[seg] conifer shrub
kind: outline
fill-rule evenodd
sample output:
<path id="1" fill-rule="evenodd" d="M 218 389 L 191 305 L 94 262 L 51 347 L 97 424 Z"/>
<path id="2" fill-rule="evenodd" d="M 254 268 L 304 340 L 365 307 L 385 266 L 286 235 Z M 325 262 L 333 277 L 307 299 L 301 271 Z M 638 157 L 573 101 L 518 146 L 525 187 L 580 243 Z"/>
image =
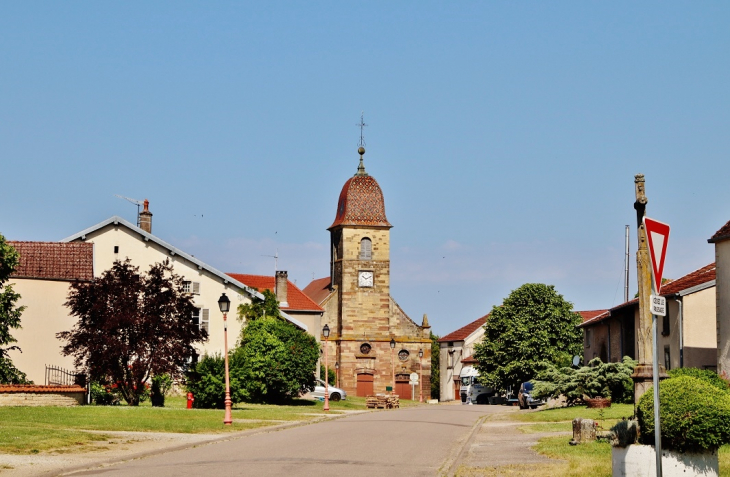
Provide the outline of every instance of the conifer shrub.
<path id="1" fill-rule="evenodd" d="M 682 452 L 699 452 L 716 449 L 725 444 L 730 443 L 730 394 L 723 392 L 705 380 L 690 376 L 679 376 L 661 381 L 659 389 L 662 448 Z M 640 428 L 640 443 L 654 445 L 654 407 L 653 388 L 650 388 L 640 399 L 637 408 L 637 417 Z"/>

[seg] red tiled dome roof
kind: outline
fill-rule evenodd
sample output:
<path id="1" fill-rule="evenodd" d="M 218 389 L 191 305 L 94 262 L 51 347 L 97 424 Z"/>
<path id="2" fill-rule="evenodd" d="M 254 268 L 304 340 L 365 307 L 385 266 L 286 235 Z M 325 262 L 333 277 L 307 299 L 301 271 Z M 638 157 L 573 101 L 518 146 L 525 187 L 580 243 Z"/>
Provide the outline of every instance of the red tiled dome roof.
<path id="1" fill-rule="evenodd" d="M 339 199 L 336 217 L 334 222 L 328 229 L 343 225 L 359 225 L 393 227 L 386 218 L 383 194 L 381 189 L 376 180 L 372 176 L 358 174 L 348 180 L 343 187 Z"/>

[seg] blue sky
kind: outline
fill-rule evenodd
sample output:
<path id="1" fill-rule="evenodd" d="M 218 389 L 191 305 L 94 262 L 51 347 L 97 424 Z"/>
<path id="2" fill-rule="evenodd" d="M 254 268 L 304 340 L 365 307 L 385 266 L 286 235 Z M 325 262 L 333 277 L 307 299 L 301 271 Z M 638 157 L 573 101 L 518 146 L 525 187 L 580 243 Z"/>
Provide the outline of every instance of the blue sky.
<path id="1" fill-rule="evenodd" d="M 726 2 L 458 2 L 239 2 L 4 2 L 0 8 L 0 233 L 13 240 L 59 240 L 116 214 L 134 222 L 136 208 L 113 194 L 151 200 L 154 233 L 224 271 L 273 274 L 274 256 L 300 287 L 329 272 L 328 233 L 342 184 L 356 171 L 360 112 L 365 111 L 366 168 L 383 187 L 391 230 L 392 295 L 416 322 L 426 312 L 436 333 L 445 334 L 485 314 L 515 288 L 526 282 L 551 283 L 580 310 L 606 308 L 622 302 L 624 225 L 631 224 L 631 294 L 635 293 L 634 173 L 645 173 L 649 216 L 672 225 L 665 276 L 675 278 L 714 261 L 714 248 L 705 241 L 730 218 L 729 164 L 730 71 L 730 5 Z"/>

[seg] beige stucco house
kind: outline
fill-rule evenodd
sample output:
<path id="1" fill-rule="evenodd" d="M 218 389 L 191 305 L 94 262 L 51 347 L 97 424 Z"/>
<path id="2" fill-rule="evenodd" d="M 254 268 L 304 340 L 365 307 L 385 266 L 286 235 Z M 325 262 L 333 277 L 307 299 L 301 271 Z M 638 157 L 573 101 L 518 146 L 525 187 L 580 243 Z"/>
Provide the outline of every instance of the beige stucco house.
<path id="1" fill-rule="evenodd" d="M 662 286 L 661 295 L 667 299 L 667 316 L 658 318 L 658 330 L 660 334 L 657 344 L 660 355 L 659 359 L 667 370 L 679 367 L 692 367 L 715 370 L 717 366 L 716 315 L 715 311 L 716 291 L 715 283 L 716 272 L 714 262 Z M 616 362 L 624 356 L 635 357 L 638 316 L 638 299 L 634 299 L 587 319 L 580 325 L 584 330 L 584 361 L 598 357 L 605 362 Z"/>
<path id="2" fill-rule="evenodd" d="M 18 266 L 11 276 L 9 282 L 21 297 L 17 305 L 26 307 L 21 316 L 21 329 L 11 331 L 21 351 L 13 350 L 9 352 L 9 357 L 17 368 L 36 384 L 46 384 L 46 365 L 73 370 L 73 358 L 61 355 L 61 343 L 56 337 L 56 333 L 71 329 L 76 320 L 65 306 L 70 284 L 75 281 L 89 281 L 94 277 L 93 260 L 93 245 L 84 243 L 30 242 L 8 241 L 9 245 L 13 246 L 19 254 L 20 258 Z"/>
<path id="3" fill-rule="evenodd" d="M 717 372 L 726 375 L 730 374 L 730 221 L 723 226 L 707 241 L 715 245 L 716 273 L 716 299 L 715 303 L 716 315 L 717 345 Z"/>
<path id="4" fill-rule="evenodd" d="M 460 400 L 460 374 L 463 367 L 477 362 L 472 357 L 474 350 L 474 344 L 481 342 L 485 332 L 484 327 L 488 315 L 485 315 L 457 330 L 450 333 L 439 339 L 440 353 L 440 402 Z"/>
<path id="5" fill-rule="evenodd" d="M 102 222 L 69 237 L 61 241 L 68 243 L 91 243 L 94 247 L 94 268 L 95 276 L 99 276 L 111 267 L 115 261 L 129 258 L 132 264 L 139 267 L 141 273 L 147 271 L 152 264 L 168 260 L 172 263 L 175 273 L 183 277 L 185 284 L 198 310 L 198 316 L 193 318 L 203 328 L 207 329 L 210 338 L 198 350 L 199 354 L 206 354 L 224 353 L 224 327 L 223 318 L 217 303 L 223 292 L 231 299 L 231 311 L 228 317 L 228 347 L 233 347 L 240 334 L 242 325 L 236 318 L 235 310 L 239 304 L 250 302 L 252 298 L 263 299 L 263 295 L 254 289 L 151 234 L 151 219 L 146 223 L 141 219 L 141 228 L 115 215 Z M 307 332 L 309 327 L 301 321 L 285 313 L 285 318 Z"/>

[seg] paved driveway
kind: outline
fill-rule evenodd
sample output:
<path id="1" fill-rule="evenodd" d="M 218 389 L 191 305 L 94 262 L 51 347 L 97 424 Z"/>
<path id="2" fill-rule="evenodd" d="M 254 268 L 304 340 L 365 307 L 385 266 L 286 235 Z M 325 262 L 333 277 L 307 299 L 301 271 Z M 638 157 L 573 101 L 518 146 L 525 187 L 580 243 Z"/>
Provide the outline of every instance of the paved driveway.
<path id="1" fill-rule="evenodd" d="M 435 475 L 447 471 L 471 436 L 478 429 L 475 425 L 483 415 L 507 410 L 502 406 L 429 405 L 403 409 L 373 412 L 348 416 L 305 426 L 233 439 L 148 457 L 107 467 L 77 472 L 72 475 L 100 475 L 109 476 L 152 475 L 156 477 L 188 475 L 222 476 L 230 475 L 280 476 L 285 475 L 353 477 L 383 475 L 416 476 Z"/>

